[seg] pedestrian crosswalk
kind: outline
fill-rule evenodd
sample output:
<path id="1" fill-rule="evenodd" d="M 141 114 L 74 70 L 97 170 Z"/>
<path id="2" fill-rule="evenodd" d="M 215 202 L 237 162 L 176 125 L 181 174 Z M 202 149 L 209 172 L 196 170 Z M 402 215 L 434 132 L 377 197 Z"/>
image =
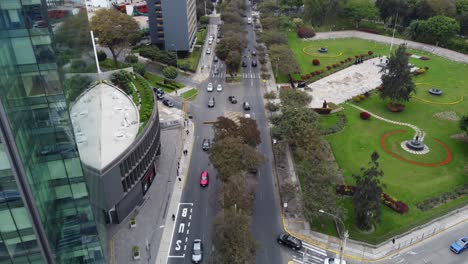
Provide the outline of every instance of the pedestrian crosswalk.
<path id="1" fill-rule="evenodd" d="M 323 264 L 325 259 L 326 257 L 327 259 L 327 253 L 325 250 L 303 242 L 303 249 L 300 251 L 294 253 L 292 257 L 293 257 L 293 262 L 299 264 Z"/>
<path id="2" fill-rule="evenodd" d="M 260 78 L 260 74 L 256 73 L 242 73 L 242 78 L 245 79 L 255 79 Z"/>
<path id="3" fill-rule="evenodd" d="M 258 73 L 242 73 L 242 78 L 245 79 L 258 79 L 260 78 L 260 74 Z M 228 75 L 224 72 L 222 72 L 217 74 L 213 73 L 211 75 L 212 79 L 225 79 L 227 76 Z"/>

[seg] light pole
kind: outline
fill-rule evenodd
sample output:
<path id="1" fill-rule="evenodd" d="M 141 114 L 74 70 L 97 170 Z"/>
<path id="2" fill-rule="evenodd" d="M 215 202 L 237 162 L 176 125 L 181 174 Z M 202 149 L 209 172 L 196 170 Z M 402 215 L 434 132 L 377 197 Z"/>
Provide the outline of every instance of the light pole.
<path id="1" fill-rule="evenodd" d="M 340 233 L 342 232 L 342 234 L 340 234 L 341 241 L 340 252 L 339 258 L 340 260 L 339 264 L 342 264 L 343 262 L 344 249 L 346 245 L 346 242 L 349 236 L 348 230 L 345 230 L 345 226 L 343 222 L 340 217 L 336 216 L 321 209 L 320 208 L 319 213 L 326 214 L 336 219 L 341 223 L 342 227 L 343 227 L 341 232 Z"/>
<path id="2" fill-rule="evenodd" d="M 171 46 L 175 49 L 176 63 L 176 67 L 178 70 L 178 61 L 177 48 L 176 49 L 175 44 L 171 44 Z"/>

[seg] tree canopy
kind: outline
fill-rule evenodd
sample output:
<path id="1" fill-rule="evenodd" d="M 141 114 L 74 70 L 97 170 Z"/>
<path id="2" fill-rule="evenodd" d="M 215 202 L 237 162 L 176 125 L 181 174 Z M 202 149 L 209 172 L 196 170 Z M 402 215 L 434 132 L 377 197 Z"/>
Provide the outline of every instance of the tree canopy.
<path id="1" fill-rule="evenodd" d="M 382 68 L 382 83 L 383 89 L 380 93 L 381 99 L 385 99 L 389 98 L 392 103 L 398 102 L 409 101 L 411 92 L 415 92 L 415 85 L 412 78 L 408 64 L 408 58 L 405 54 L 406 50 L 406 46 L 402 43 L 397 49 L 390 57 L 386 68 Z"/>
<path id="2" fill-rule="evenodd" d="M 95 13 L 91 20 L 90 26 L 98 40 L 98 44 L 109 48 L 113 56 L 115 65 L 117 68 L 117 58 L 123 48 L 135 42 L 142 36 L 137 22 L 133 18 L 114 9 L 98 9 Z"/>
<path id="3" fill-rule="evenodd" d="M 270 60 L 272 64 L 274 70 L 276 70 L 276 66 L 278 67 L 278 71 L 283 74 L 288 75 L 286 74 L 292 73 L 298 71 L 299 67 L 291 50 L 287 45 L 271 45 L 269 48 Z"/>
<path id="4" fill-rule="evenodd" d="M 178 74 L 177 70 L 172 66 L 166 66 L 168 67 L 164 67 L 162 72 L 165 78 L 172 80 L 175 80 L 173 79 L 177 78 Z"/>
<path id="5" fill-rule="evenodd" d="M 379 167 L 378 161 L 379 157 L 378 153 L 374 151 L 371 156 L 371 160 L 368 168 L 361 168 L 361 174 L 352 174 L 356 182 L 356 190 L 353 199 L 356 217 L 356 223 L 359 228 L 363 230 L 368 230 L 372 228 L 374 224 L 380 222 L 381 214 L 381 197 L 383 190 L 383 185 L 381 182 L 381 178 L 383 177 L 384 173 Z"/>
<path id="6" fill-rule="evenodd" d="M 352 0 L 350 1 L 349 1 L 345 4 L 343 14 L 347 17 L 353 20 L 356 28 L 359 28 L 359 24 L 362 19 L 373 19 L 377 17 L 378 11 L 373 1 L 367 0 Z"/>
<path id="7" fill-rule="evenodd" d="M 69 48 L 80 52 L 85 51 L 90 51 L 92 48 L 91 36 L 89 30 L 89 26 L 87 13 L 85 11 L 81 11 L 76 15 L 67 17 L 60 26 L 57 31 L 55 35 L 57 42 L 65 45 Z"/>

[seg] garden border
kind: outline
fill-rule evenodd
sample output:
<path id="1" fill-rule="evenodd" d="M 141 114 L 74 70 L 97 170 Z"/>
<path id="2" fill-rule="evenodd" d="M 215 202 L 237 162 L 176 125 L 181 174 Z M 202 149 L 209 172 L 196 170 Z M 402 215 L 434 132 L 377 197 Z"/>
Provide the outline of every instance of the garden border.
<path id="1" fill-rule="evenodd" d="M 440 140 L 436 138 L 433 139 L 438 143 L 445 149 L 446 153 L 445 161 L 444 159 L 443 161 L 436 163 L 424 163 L 411 160 L 405 158 L 395 153 L 389 149 L 387 147 L 385 143 L 385 139 L 390 136 L 394 134 L 408 132 L 405 130 L 392 130 L 392 131 L 385 133 L 381 138 L 381 147 L 383 148 L 385 152 L 396 158 L 400 160 L 417 166 L 432 167 L 436 167 L 445 165 L 451 162 L 453 157 L 451 152 L 448 146 Z"/>

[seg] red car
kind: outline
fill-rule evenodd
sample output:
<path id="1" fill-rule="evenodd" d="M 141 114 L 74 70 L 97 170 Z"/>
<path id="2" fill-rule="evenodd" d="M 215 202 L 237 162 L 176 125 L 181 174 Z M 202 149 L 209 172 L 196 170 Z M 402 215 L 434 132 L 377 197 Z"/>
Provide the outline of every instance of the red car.
<path id="1" fill-rule="evenodd" d="M 208 172 L 206 171 L 202 171 L 200 177 L 200 186 L 204 187 L 208 186 L 209 178 Z"/>

